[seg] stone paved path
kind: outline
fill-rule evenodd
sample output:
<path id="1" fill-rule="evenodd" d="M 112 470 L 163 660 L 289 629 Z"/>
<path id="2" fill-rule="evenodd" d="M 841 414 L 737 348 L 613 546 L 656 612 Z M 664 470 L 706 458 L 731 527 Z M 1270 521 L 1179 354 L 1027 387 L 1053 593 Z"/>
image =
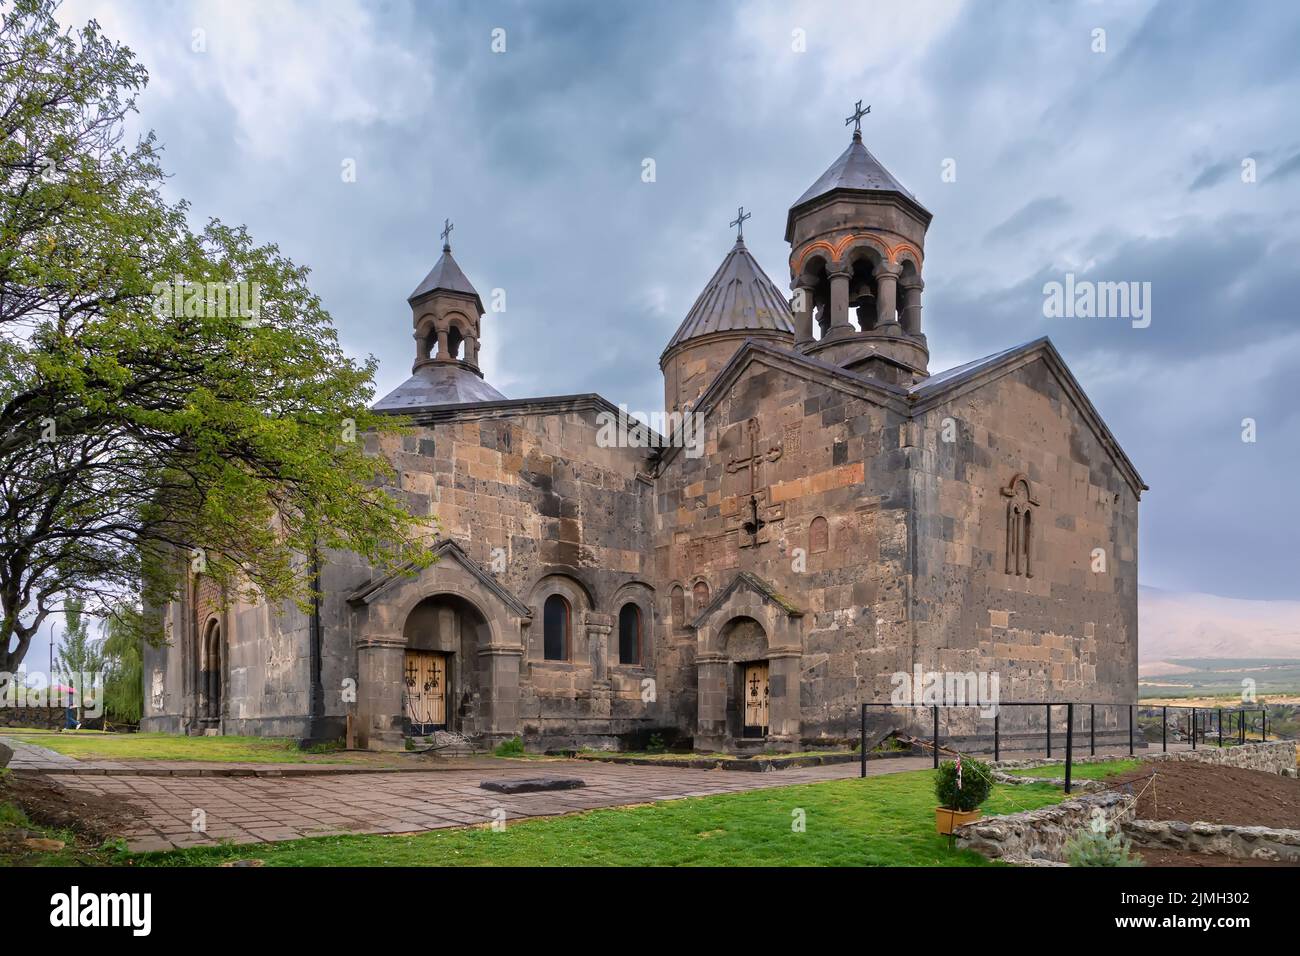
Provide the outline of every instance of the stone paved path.
<path id="1" fill-rule="evenodd" d="M 17 744 L 14 769 L 51 772 L 62 786 L 124 798 L 142 812 L 143 819 L 122 833 L 132 851 L 162 850 L 232 841 L 238 843 L 266 842 L 345 833 L 403 833 L 488 823 L 499 808 L 510 819 L 556 815 L 597 808 L 771 788 L 855 777 L 860 772 L 857 762 L 760 773 L 618 764 L 588 761 L 523 762 L 482 758 L 438 762 L 436 769 L 387 772 L 373 768 L 310 768 L 319 772 L 270 777 L 229 775 L 229 771 L 276 771 L 276 766 L 169 762 L 175 769 L 164 774 L 160 761 L 79 761 L 30 744 Z M 507 795 L 481 790 L 481 780 L 543 776 L 580 776 L 588 785 L 578 790 Z M 896 757 L 868 761 L 869 776 L 929 768 L 929 757 Z M 194 832 L 195 810 L 203 811 L 205 830 Z M 1126 748 L 1098 748 L 1114 757 L 1127 756 Z M 1043 756 L 1037 753 L 1003 753 L 1004 758 Z"/>
<path id="2" fill-rule="evenodd" d="M 226 839 L 239 843 L 285 840 L 342 833 L 399 833 L 489 823 L 498 807 L 511 819 L 557 815 L 588 809 L 794 785 L 857 776 L 857 763 L 762 773 L 651 767 L 567 761 L 495 766 L 487 769 L 434 771 L 425 773 L 377 773 L 276 778 L 59 775 L 58 782 L 69 787 L 123 797 L 143 811 L 145 819 L 122 834 L 133 851 L 157 850 L 211 844 Z M 479 789 L 481 780 L 529 777 L 542 775 L 579 776 L 588 784 L 580 790 L 504 795 Z M 929 764 L 922 758 L 903 757 L 869 761 L 870 775 L 920 769 Z M 195 809 L 206 814 L 206 832 L 192 831 Z"/>
<path id="3" fill-rule="evenodd" d="M 0 741 L 13 750 L 13 755 L 9 764 L 9 769 L 20 770 L 54 771 L 81 766 L 81 762 L 76 759 L 41 746 L 20 741 L 8 735 L 2 735 Z"/>

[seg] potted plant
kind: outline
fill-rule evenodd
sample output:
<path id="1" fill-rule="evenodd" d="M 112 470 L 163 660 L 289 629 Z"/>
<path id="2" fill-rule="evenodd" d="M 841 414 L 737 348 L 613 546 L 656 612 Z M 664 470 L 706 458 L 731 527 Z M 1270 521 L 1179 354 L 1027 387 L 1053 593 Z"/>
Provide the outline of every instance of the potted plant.
<path id="1" fill-rule="evenodd" d="M 936 809 L 936 824 L 939 834 L 951 835 L 955 828 L 980 818 L 981 812 L 978 808 L 989 796 L 991 789 L 991 775 L 988 766 L 974 759 L 960 758 L 956 761 L 944 761 L 936 772 L 934 787 L 940 805 Z"/>

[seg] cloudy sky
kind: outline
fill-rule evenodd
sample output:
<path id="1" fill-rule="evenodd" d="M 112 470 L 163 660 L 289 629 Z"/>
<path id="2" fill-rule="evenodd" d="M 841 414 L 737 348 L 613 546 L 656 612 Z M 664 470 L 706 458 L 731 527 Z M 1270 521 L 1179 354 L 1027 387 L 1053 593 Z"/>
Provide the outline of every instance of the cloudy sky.
<path id="1" fill-rule="evenodd" d="M 507 311 L 485 317 L 482 359 L 489 380 L 510 397 L 595 391 L 638 410 L 662 407 L 658 354 L 733 241 L 728 222 L 744 203 L 749 247 L 781 288 L 788 283 L 785 211 L 849 143 L 843 120 L 858 98 L 872 106 L 862 131 L 869 148 L 935 215 L 927 238 L 925 320 L 934 371 L 1049 334 L 1150 486 L 1141 513 L 1143 585 L 1258 599 L 1300 598 L 1300 412 L 1300 60 L 1300 8 L 1288 2 L 1243 4 L 1229 13 L 1217 2 L 745 2 L 456 2 L 67 0 L 60 15 L 69 24 L 92 18 L 133 49 L 152 74 L 138 120 L 159 134 L 174 197 L 189 199 L 195 216 L 241 223 L 309 268 L 348 350 L 380 358 L 379 395 L 407 377 L 413 353 L 406 297 L 436 260 L 443 217 L 453 219 L 455 256 L 482 294 L 504 289 Z M 1043 284 L 1064 276 L 1152 283 L 1152 324 L 1139 330 L 1126 320 L 1043 317 Z M 1242 442 L 1244 418 L 1256 420 L 1257 442 Z M 642 182 L 644 159 L 655 160 L 656 182 Z"/>

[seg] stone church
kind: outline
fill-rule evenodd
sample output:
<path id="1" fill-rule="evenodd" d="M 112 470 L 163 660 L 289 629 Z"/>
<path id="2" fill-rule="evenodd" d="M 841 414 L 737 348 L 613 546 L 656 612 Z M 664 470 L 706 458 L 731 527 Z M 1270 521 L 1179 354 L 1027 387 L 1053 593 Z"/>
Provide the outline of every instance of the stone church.
<path id="1" fill-rule="evenodd" d="M 412 435 L 367 439 L 396 466 L 396 491 L 414 512 L 438 518 L 438 562 L 417 573 L 382 577 L 349 552 L 323 555 L 315 608 L 226 603 L 201 576 L 164 612 L 170 645 L 146 653 L 145 729 L 338 738 L 349 725 L 361 746 L 382 750 L 442 728 L 489 744 L 520 735 L 530 750 L 643 746 L 653 734 L 706 750 L 790 750 L 854 740 L 861 701 L 889 701 L 899 673 L 996 673 L 1002 700 L 1132 701 L 1137 697 L 1137 508 L 1144 482 L 1046 337 L 932 375 L 922 316 L 928 210 L 869 152 L 856 130 L 848 147 L 788 209 L 789 296 L 779 290 L 738 237 L 661 354 L 666 411 L 700 426 L 695 447 L 684 447 L 684 428 L 655 442 L 609 441 L 607 424 L 620 410 L 596 393 L 508 399 L 484 380 L 478 359 L 492 332 L 481 298 L 445 242 L 441 257 L 408 299 L 416 349 L 411 377 L 374 407 L 415 422 Z M 913 711 L 872 713 L 903 727 Z"/>

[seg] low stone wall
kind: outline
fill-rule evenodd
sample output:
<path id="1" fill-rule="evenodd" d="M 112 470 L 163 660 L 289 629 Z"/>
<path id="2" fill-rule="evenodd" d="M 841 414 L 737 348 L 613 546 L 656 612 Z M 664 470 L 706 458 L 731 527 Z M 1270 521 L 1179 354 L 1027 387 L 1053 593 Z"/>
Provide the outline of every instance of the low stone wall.
<path id="1" fill-rule="evenodd" d="M 0 727 L 32 728 L 50 730 L 60 730 L 66 725 L 66 711 L 64 707 L 36 707 L 32 706 L 10 707 L 0 707 Z"/>
<path id="2" fill-rule="evenodd" d="M 1212 854 L 1235 858 L 1300 863 L 1300 830 L 1226 825 L 1196 822 L 1134 820 L 1122 823 L 1123 832 L 1136 846 L 1186 852 Z"/>
<path id="3" fill-rule="evenodd" d="M 1016 776 L 994 768 L 991 772 L 991 777 L 995 782 L 1009 785 L 1020 786 L 1038 784 L 1047 784 L 1064 788 L 1065 782 L 1064 777 L 1049 777 Z M 1086 792 L 1102 790 L 1105 786 L 1104 782 L 1085 779 L 1071 778 L 1071 789 Z"/>
<path id="4" fill-rule="evenodd" d="M 1295 776 L 1297 764 L 1297 745 L 1295 741 L 1279 741 L 1247 744 L 1221 748 L 1209 746 L 1195 750 L 1149 755 L 1148 760 L 1168 760 L 1197 762 Z"/>
<path id="5" fill-rule="evenodd" d="M 1106 792 L 1072 799 L 1056 805 L 1009 815 L 992 817 L 958 827 L 955 831 L 956 845 L 961 848 L 974 850 L 989 858 L 1015 862 L 1032 860 L 1065 863 L 1064 845 L 1082 829 L 1090 826 L 1098 810 L 1105 816 L 1108 826 L 1117 826 L 1120 817 L 1131 811 L 1136 799 L 1127 793 Z"/>

